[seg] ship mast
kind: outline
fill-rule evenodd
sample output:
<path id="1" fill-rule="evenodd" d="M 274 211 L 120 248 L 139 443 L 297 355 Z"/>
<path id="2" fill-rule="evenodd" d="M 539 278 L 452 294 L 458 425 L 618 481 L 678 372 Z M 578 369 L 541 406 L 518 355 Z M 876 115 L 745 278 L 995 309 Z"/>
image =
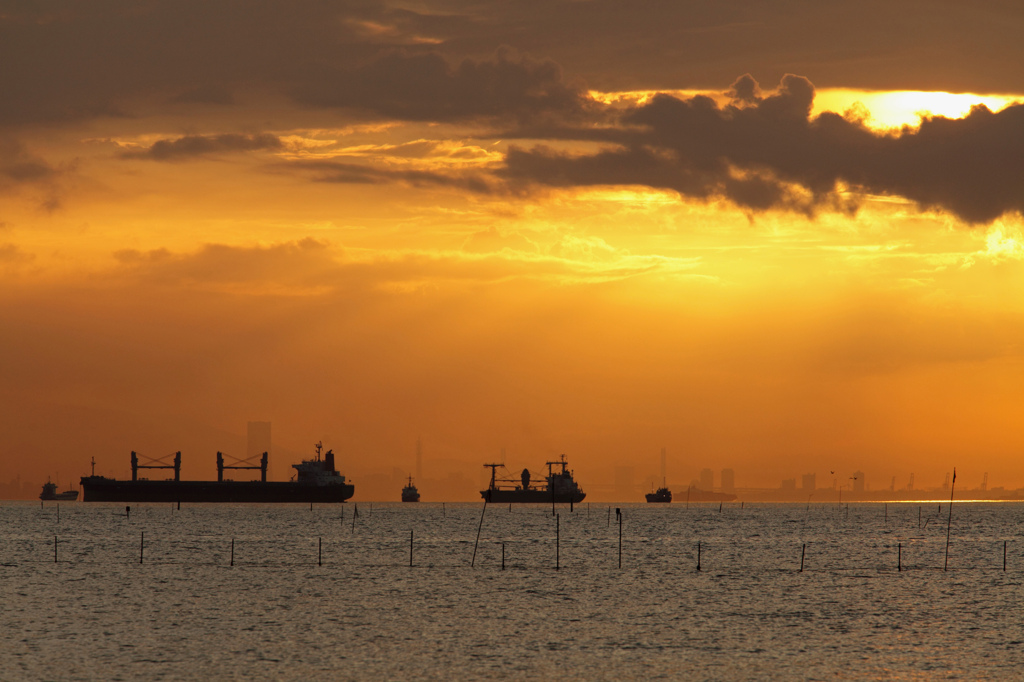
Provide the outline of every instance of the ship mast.
<path id="1" fill-rule="evenodd" d="M 484 464 L 483 467 L 491 467 L 492 471 L 489 489 L 496 489 L 496 468 L 505 466 L 502 464 Z"/>

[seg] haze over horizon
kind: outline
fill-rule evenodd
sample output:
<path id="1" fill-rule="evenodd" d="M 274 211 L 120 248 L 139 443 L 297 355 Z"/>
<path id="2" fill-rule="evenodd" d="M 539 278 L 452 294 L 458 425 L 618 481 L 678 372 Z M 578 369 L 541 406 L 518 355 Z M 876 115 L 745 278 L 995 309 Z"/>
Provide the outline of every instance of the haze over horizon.
<path id="1" fill-rule="evenodd" d="M 939 485 L 955 465 L 964 487 L 1024 487 L 1024 394 L 1024 133 L 1023 12 L 1008 3 L 787 3 L 784 11 L 756 2 L 655 2 L 648 12 L 608 0 L 488 3 L 447 0 L 236 4 L 102 0 L 85 6 L 72 2 L 0 3 L 0 397 L 0 482 L 84 475 L 95 456 L 98 473 L 124 475 L 131 449 L 156 457 L 181 449 L 189 478 L 210 476 L 216 450 L 243 453 L 248 420 L 273 423 L 276 479 L 322 440 L 357 486 L 355 500 L 381 498 L 397 478 L 414 473 L 417 438 L 424 443 L 424 475 L 472 498 L 503 448 L 509 468 L 534 470 L 564 452 L 584 489 L 616 485 L 616 468 L 632 467 L 638 485 L 659 476 L 661 447 L 667 448 L 669 480 L 690 481 L 704 468 L 736 470 L 738 487 L 777 487 L 783 478 L 864 471 L 872 488 Z"/>

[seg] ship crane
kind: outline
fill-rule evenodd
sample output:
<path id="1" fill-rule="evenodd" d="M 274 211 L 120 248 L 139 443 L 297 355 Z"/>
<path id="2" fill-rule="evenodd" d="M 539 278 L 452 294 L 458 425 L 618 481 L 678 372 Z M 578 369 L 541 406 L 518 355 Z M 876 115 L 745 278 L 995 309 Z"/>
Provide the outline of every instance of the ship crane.
<path id="1" fill-rule="evenodd" d="M 261 470 L 261 482 L 267 482 L 268 456 L 268 452 L 262 452 L 259 465 L 246 463 L 254 461 L 255 457 L 243 459 L 232 457 L 232 465 L 225 464 L 225 456 L 223 452 L 217 451 L 217 458 L 218 482 L 223 482 L 223 478 L 224 470 L 228 469 L 235 470 Z"/>
<path id="2" fill-rule="evenodd" d="M 138 481 L 138 469 L 174 469 L 174 481 L 180 481 L 181 455 L 180 451 L 173 454 L 173 464 L 167 464 L 165 460 L 172 455 L 168 455 L 158 458 L 146 458 L 148 464 L 139 464 L 139 454 L 132 450 L 131 455 L 132 481 Z"/>

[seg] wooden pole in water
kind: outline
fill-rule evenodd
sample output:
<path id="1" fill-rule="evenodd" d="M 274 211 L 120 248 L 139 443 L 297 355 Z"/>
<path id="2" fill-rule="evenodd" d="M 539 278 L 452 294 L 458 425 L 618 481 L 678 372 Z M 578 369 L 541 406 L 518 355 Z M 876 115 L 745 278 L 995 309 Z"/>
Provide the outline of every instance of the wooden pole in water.
<path id="1" fill-rule="evenodd" d="M 950 541 L 951 521 L 952 507 L 953 495 L 955 487 L 956 472 L 954 467 L 953 472 L 953 476 L 951 484 L 951 494 L 947 526 L 947 534 L 945 552 L 944 571 L 946 571 L 948 566 L 948 553 Z"/>
<path id="2" fill-rule="evenodd" d="M 140 564 L 142 564 L 144 555 L 144 531 L 142 531 L 140 539 Z"/>
<path id="3" fill-rule="evenodd" d="M 318 566 L 322 566 L 322 537 L 318 537 Z"/>
<path id="4" fill-rule="evenodd" d="M 502 570 L 505 570 L 505 543 L 503 542 L 501 543 L 502 547 Z"/>
<path id="5" fill-rule="evenodd" d="M 617 515 L 618 519 L 619 535 L 618 542 L 618 568 L 622 569 L 621 568 L 622 562 L 622 515 L 620 509 L 616 508 Z"/>
<path id="6" fill-rule="evenodd" d="M 235 541 L 233 537 L 231 540 L 230 556 L 230 560 L 229 565 L 233 567 L 234 561 L 234 549 Z"/>
<path id="7" fill-rule="evenodd" d="M 609 505 L 607 512 L 607 527 L 610 527 L 610 522 L 611 508 Z"/>
<path id="8" fill-rule="evenodd" d="M 560 515 L 556 514 L 556 570 L 560 570 Z"/>
<path id="9" fill-rule="evenodd" d="M 918 528 L 920 528 L 921 527 L 922 513 L 923 506 L 919 506 L 919 517 Z"/>
<path id="10" fill-rule="evenodd" d="M 57 522 L 59 525 L 60 519 L 60 508 L 59 501 L 56 505 L 57 515 Z"/>
<path id="11" fill-rule="evenodd" d="M 697 546 L 698 551 L 697 558 L 697 565 L 696 570 L 699 572 L 701 569 L 701 544 L 702 543 L 698 542 L 698 548 Z"/>
<path id="12" fill-rule="evenodd" d="M 901 543 L 898 543 L 898 572 L 901 572 L 902 568 L 901 567 L 901 559 L 902 547 Z"/>
<path id="13" fill-rule="evenodd" d="M 720 514 L 722 511 L 723 501 L 720 501 L 720 505 L 719 512 Z"/>
<path id="14" fill-rule="evenodd" d="M 481 530 L 483 521 L 487 506 L 487 501 L 485 500 L 484 502 L 480 519 L 478 526 L 478 530 L 474 547 L 473 555 L 471 563 L 471 568 L 475 566 L 475 557 L 477 553 L 477 549 Z"/>
<path id="15" fill-rule="evenodd" d="M 414 534 L 414 530 L 410 530 L 410 538 L 409 561 L 409 566 L 413 568 L 413 548 Z"/>
<path id="16" fill-rule="evenodd" d="M 54 563 L 58 563 L 58 542 L 56 534 L 54 537 Z M 1005 542 L 1004 544 L 1004 571 L 1005 569 Z"/>
<path id="17" fill-rule="evenodd" d="M 802 546 L 801 558 L 801 562 L 799 572 L 803 572 L 804 568 L 805 554 L 806 549 L 806 545 L 805 542 Z"/>

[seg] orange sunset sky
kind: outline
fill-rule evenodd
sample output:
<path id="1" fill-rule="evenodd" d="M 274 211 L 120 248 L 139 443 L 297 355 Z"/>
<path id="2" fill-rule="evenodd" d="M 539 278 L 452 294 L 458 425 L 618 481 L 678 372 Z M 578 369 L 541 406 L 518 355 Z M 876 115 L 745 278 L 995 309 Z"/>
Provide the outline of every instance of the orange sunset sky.
<path id="1" fill-rule="evenodd" d="M 215 451 L 243 454 L 248 420 L 272 421 L 275 479 L 322 440 L 357 487 L 355 500 L 394 499 L 423 439 L 423 500 L 477 500 L 491 460 L 534 470 L 564 452 L 590 500 L 614 499 L 614 485 L 632 481 L 638 498 L 660 474 L 660 448 L 667 448 L 668 481 L 685 487 L 704 467 L 735 469 L 737 486 L 777 487 L 782 479 L 816 472 L 819 487 L 862 469 L 870 487 L 938 486 L 955 464 L 959 485 L 1024 487 L 1024 68 L 1024 11 L 1011 2 L 740 2 L 562 0 L 481 3 L 458 0 L 335 2 L 99 1 L 0 3 L 0 483 L 88 474 L 126 475 L 130 450 L 154 456 L 182 450 L 184 478 L 213 477 Z"/>

